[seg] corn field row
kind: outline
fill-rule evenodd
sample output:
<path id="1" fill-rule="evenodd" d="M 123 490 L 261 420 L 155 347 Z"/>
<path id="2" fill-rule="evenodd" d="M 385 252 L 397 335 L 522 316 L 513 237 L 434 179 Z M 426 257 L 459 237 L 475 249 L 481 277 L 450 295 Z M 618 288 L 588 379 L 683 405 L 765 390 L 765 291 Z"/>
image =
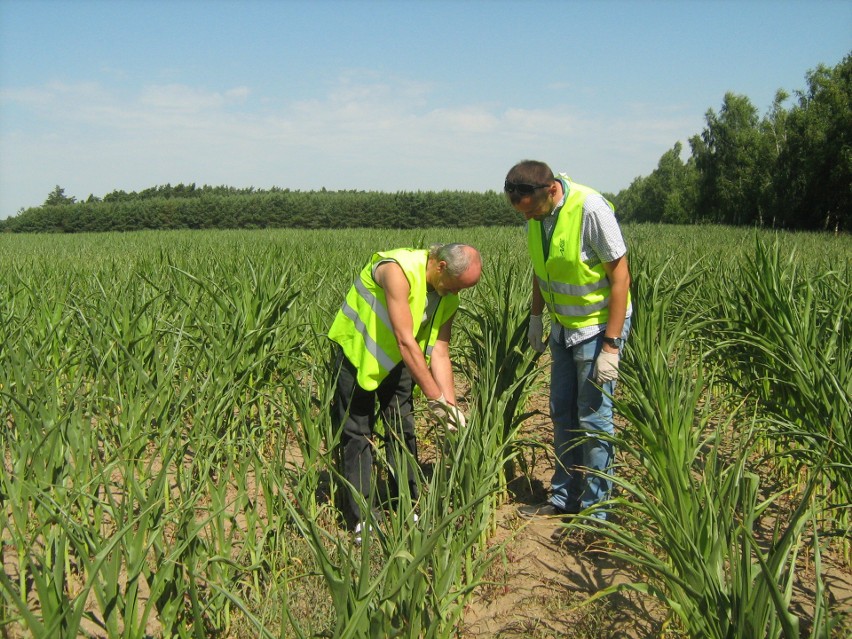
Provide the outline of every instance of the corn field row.
<path id="1" fill-rule="evenodd" d="M 0 400 L 2 468 L 0 472 L 0 631 L 11 637 L 463 637 L 464 608 L 503 549 L 492 541 L 498 509 L 511 497 L 506 486 L 523 468 L 528 400 L 545 378 L 537 357 L 526 345 L 530 273 L 522 228 L 478 228 L 461 230 L 166 232 L 64 236 L 0 236 Z M 637 473 L 615 475 L 619 490 L 605 506 L 621 513 L 607 522 L 581 516 L 573 526 L 593 529 L 611 542 L 608 552 L 635 567 L 642 579 L 594 594 L 593 600 L 625 587 L 662 601 L 677 632 L 694 638 L 829 637 L 847 621 L 831 603 L 822 579 L 821 556 L 830 547 L 849 563 L 852 495 L 850 276 L 852 245 L 846 237 L 767 234 L 710 227 L 627 226 L 636 310 L 615 406 L 628 423 L 615 442 Z M 329 407 L 333 385 L 326 332 L 356 272 L 375 250 L 461 240 L 479 247 L 486 263 L 480 285 L 462 293 L 452 352 L 466 391 L 467 429 L 452 433 L 419 419 L 420 437 L 434 453 L 420 468 L 421 498 L 404 495 L 358 546 L 353 546 L 336 506 L 346 485 L 338 473 Z M 817 586 L 807 620 L 790 607 L 796 564 L 804 559 L 816 570 Z"/>

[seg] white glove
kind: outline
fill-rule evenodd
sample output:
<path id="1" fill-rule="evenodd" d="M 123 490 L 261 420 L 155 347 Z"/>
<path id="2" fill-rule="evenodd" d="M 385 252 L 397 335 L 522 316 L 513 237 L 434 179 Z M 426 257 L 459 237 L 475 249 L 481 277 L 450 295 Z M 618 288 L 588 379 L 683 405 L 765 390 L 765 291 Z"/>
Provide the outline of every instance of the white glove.
<path id="1" fill-rule="evenodd" d="M 543 353 L 547 347 L 547 342 L 542 339 L 543 330 L 542 319 L 542 315 L 531 315 L 529 324 L 528 335 L 529 344 L 535 352 Z"/>
<path id="2" fill-rule="evenodd" d="M 609 352 L 602 349 L 595 363 L 595 368 L 594 377 L 596 382 L 601 385 L 607 382 L 614 381 L 618 378 L 619 356 L 619 352 Z"/>
<path id="3" fill-rule="evenodd" d="M 432 415 L 440 421 L 446 421 L 449 431 L 455 431 L 459 428 L 465 428 L 466 422 L 464 415 L 457 406 L 449 404 L 443 395 L 434 400 L 429 400 L 427 405 Z"/>

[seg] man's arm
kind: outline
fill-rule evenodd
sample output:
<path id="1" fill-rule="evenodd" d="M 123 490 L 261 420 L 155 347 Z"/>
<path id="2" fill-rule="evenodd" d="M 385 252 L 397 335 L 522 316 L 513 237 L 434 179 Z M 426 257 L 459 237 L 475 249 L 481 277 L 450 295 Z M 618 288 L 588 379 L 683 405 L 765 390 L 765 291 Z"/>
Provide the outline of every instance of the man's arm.
<path id="1" fill-rule="evenodd" d="M 544 300 L 539 285 L 538 279 L 535 273 L 532 274 L 532 292 L 531 315 L 541 315 L 544 307 Z"/>
<path id="2" fill-rule="evenodd" d="M 530 311 L 530 317 L 527 337 L 531 348 L 537 352 L 541 353 L 545 351 L 547 347 L 547 341 L 543 336 L 542 312 L 544 307 L 544 301 L 536 275 L 533 272 L 532 289 L 532 299 Z"/>
<path id="3" fill-rule="evenodd" d="M 455 404 L 456 400 L 453 370 L 449 350 L 452 324 L 455 314 L 442 325 L 438 337 L 432 349 L 430 364 L 431 374 L 448 403 Z"/>
<path id="4" fill-rule="evenodd" d="M 609 316 L 604 334 L 611 337 L 620 337 L 622 333 L 627 307 L 628 294 L 630 283 L 630 277 L 626 253 L 614 261 L 602 263 L 609 279 L 611 290 L 609 308 Z M 618 352 L 616 348 L 604 343 L 602 348 L 610 352 Z"/>
<path id="5" fill-rule="evenodd" d="M 387 262 L 379 265 L 375 271 L 375 280 L 384 289 L 387 302 L 389 317 L 404 363 L 427 399 L 434 400 L 441 396 L 442 390 L 427 366 L 425 357 L 413 333 L 413 321 L 408 300 L 410 286 L 401 267 L 395 262 Z M 434 359 L 436 344 L 432 354 Z"/>

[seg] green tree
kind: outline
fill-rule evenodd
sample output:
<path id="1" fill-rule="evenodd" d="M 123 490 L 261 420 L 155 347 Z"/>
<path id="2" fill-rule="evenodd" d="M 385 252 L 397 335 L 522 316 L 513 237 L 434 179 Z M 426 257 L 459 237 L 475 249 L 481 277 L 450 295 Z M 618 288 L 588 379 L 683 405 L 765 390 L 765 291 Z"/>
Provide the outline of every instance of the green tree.
<path id="1" fill-rule="evenodd" d="M 647 195 L 651 200 L 657 212 L 656 221 L 681 224 L 689 222 L 695 206 L 696 194 L 697 174 L 693 160 L 685 162 L 681 159 L 682 149 L 681 142 L 676 142 L 674 147 L 665 153 L 661 157 L 657 167 L 649 178 L 647 186 Z"/>
<path id="2" fill-rule="evenodd" d="M 690 158 L 685 163 L 681 158 L 683 147 L 679 141 L 674 146 L 662 155 L 656 168 L 649 176 L 636 178 L 627 190 L 620 193 L 614 200 L 617 212 L 624 221 L 639 222 L 660 222 L 682 224 L 692 222 L 695 207 L 698 176 L 694 161 Z"/>
<path id="3" fill-rule="evenodd" d="M 797 92 L 798 102 L 787 115 L 785 144 L 779 159 L 777 188 L 781 205 L 786 212 L 788 225 L 797 228 L 842 231 L 852 230 L 852 53 L 833 69 L 821 65 L 807 74 L 807 92 Z"/>
<path id="4" fill-rule="evenodd" d="M 75 197 L 69 197 L 65 195 L 65 190 L 58 185 L 57 184 L 48 196 L 43 205 L 43 206 L 47 206 L 70 205 L 75 203 L 76 199 Z"/>
<path id="5" fill-rule="evenodd" d="M 761 174 L 762 182 L 760 186 L 761 199 L 758 203 L 758 225 L 762 227 L 769 226 L 773 228 L 786 226 L 786 208 L 778 193 L 780 184 L 778 167 L 779 161 L 787 144 L 787 128 L 788 112 L 781 106 L 790 96 L 785 90 L 778 90 L 776 94 L 771 109 L 761 122 L 760 127 L 762 139 L 761 149 L 763 153 L 762 164 L 773 169 L 768 175 L 765 171 Z"/>
<path id="6" fill-rule="evenodd" d="M 725 96 L 719 114 L 710 109 L 706 115 L 707 126 L 701 134 L 691 139 L 692 152 L 699 174 L 698 214 L 703 220 L 717 223 L 738 225 L 754 223 L 758 219 L 757 210 L 760 199 L 761 171 L 771 175 L 771 167 L 761 167 L 762 148 L 757 111 L 748 98 L 728 92 Z"/>
<path id="7" fill-rule="evenodd" d="M 638 222 L 643 215 L 643 207 L 646 177 L 638 176 L 631 183 L 628 188 L 621 191 L 614 197 L 608 198 L 615 206 L 615 210 L 618 217 L 624 222 Z"/>

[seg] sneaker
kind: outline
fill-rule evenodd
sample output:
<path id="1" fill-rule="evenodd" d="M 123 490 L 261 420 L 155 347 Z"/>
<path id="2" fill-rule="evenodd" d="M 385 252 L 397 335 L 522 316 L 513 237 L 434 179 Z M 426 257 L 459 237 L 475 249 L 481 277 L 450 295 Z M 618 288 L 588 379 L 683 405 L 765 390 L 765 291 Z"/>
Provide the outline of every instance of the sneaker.
<path id="1" fill-rule="evenodd" d="M 518 507 L 517 512 L 521 517 L 528 519 L 539 517 L 560 517 L 571 514 L 570 512 L 559 508 L 548 502 L 540 504 L 529 504 Z"/>

